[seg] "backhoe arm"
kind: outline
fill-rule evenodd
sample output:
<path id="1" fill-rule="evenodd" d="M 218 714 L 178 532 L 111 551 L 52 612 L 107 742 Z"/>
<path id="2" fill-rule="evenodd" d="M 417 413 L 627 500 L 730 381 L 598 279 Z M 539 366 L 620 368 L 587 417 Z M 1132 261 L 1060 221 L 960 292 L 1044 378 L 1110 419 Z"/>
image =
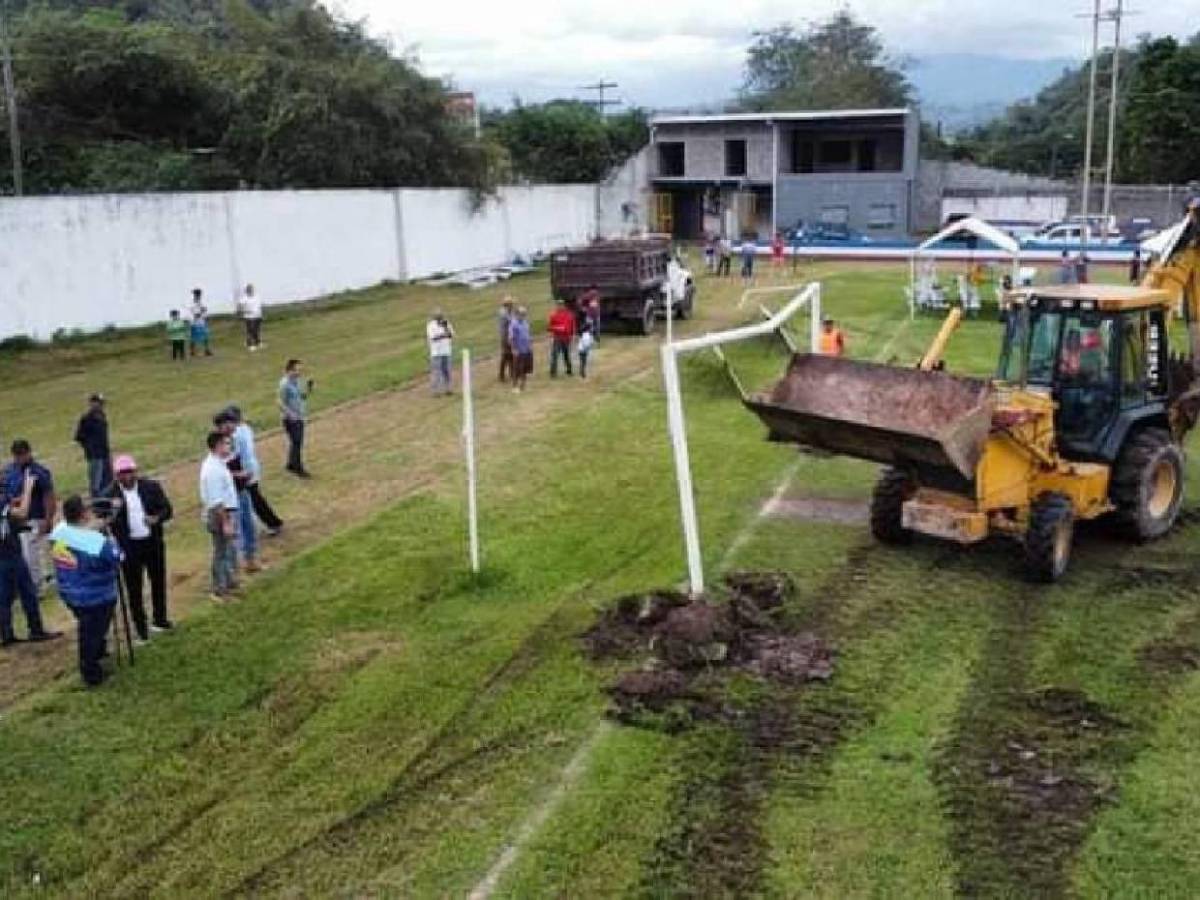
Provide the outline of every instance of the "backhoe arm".
<path id="1" fill-rule="evenodd" d="M 1200 202 L 1192 201 L 1189 211 L 1175 240 L 1167 247 L 1160 260 L 1150 267 L 1142 283 L 1144 287 L 1168 291 L 1173 297 L 1187 323 L 1194 367 L 1200 366 Z M 1200 374 L 1200 368 L 1194 368 L 1195 373 Z"/>

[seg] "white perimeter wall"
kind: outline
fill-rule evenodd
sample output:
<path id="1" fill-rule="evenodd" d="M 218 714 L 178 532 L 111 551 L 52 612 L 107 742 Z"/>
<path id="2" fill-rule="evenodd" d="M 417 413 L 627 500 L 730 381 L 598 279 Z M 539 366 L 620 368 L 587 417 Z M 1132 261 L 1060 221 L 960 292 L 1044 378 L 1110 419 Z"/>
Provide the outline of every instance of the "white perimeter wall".
<path id="1" fill-rule="evenodd" d="M 45 340 L 59 328 L 92 330 L 111 325 L 126 326 L 161 321 L 171 307 L 186 307 L 192 287 L 203 287 L 212 312 L 232 312 L 238 284 L 252 281 L 267 304 L 299 301 L 338 291 L 506 262 L 511 258 L 587 240 L 596 233 L 596 186 L 590 185 L 501 188 L 500 197 L 473 214 L 464 190 L 354 190 L 112 195 L 0 199 L 0 338 L 23 334 Z"/>

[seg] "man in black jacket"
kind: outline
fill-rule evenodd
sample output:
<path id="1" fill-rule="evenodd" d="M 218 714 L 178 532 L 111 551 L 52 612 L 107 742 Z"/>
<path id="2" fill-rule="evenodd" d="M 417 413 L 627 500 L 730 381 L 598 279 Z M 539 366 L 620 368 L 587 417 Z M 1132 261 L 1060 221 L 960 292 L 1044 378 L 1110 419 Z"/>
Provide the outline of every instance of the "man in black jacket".
<path id="1" fill-rule="evenodd" d="M 135 626 L 140 640 L 148 639 L 149 633 L 169 630 L 173 627 L 167 615 L 166 562 L 163 525 L 172 518 L 173 510 L 164 490 L 157 481 L 139 477 L 135 460 L 129 456 L 119 456 L 115 462 L 116 482 L 108 491 L 112 506 L 111 528 L 124 556 L 122 567 Z M 149 574 L 153 619 L 148 625 L 143 600 L 143 571 Z"/>
<path id="2" fill-rule="evenodd" d="M 81 447 L 84 453 L 88 474 L 89 493 L 94 498 L 100 498 L 106 495 L 113 480 L 108 431 L 108 424 L 104 408 L 105 401 L 103 395 L 97 393 L 90 396 L 88 409 L 79 420 L 74 439 Z"/>

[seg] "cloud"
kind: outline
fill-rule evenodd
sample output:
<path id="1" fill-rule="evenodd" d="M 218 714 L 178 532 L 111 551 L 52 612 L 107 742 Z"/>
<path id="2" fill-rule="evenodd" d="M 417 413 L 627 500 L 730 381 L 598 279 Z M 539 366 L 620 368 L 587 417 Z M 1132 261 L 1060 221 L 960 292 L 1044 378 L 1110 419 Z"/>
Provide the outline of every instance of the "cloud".
<path id="1" fill-rule="evenodd" d="M 974 53 L 1023 59 L 1084 58 L 1090 38 L 1089 24 L 1075 15 L 1089 3 L 1052 0 L 882 0 L 807 0 L 799 14 L 796 0 L 607 0 L 603 4 L 592 0 L 464 0 L 452 5 L 381 0 L 338 0 L 332 5 L 354 18 L 365 17 L 372 33 L 389 37 L 397 48 L 415 48 L 425 72 L 453 80 L 495 102 L 517 93 L 532 100 L 577 93 L 578 85 L 603 77 L 620 82 L 630 99 L 657 106 L 712 102 L 714 92 L 732 93 L 740 80 L 740 66 L 753 31 L 783 23 L 821 19 L 847 4 L 858 17 L 879 28 L 890 53 L 917 57 L 944 53 Z M 1183 36 L 1200 27 L 1185 3 L 1148 7 L 1129 23 L 1128 33 L 1147 31 Z"/>

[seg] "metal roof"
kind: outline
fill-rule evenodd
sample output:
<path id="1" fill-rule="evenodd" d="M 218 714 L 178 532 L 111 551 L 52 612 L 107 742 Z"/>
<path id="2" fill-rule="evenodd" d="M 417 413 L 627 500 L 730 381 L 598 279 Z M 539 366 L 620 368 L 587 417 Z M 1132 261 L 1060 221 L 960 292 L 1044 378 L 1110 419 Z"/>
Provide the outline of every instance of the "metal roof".
<path id="1" fill-rule="evenodd" d="M 1055 300 L 1094 300 L 1102 311 L 1117 311 L 1165 306 L 1172 303 L 1172 297 L 1168 291 L 1141 287 L 1136 285 L 1125 286 L 1100 284 L 1073 284 L 1069 285 L 1035 286 L 1027 292 L 1030 296 Z"/>
<path id="2" fill-rule="evenodd" d="M 781 111 L 756 113 L 733 113 L 706 115 L 665 115 L 652 117 L 651 125 L 671 125 L 770 122 L 779 121 L 805 121 L 841 119 L 869 118 L 906 115 L 912 111 L 908 108 L 890 108 L 888 109 L 864 109 L 797 111 Z"/>

